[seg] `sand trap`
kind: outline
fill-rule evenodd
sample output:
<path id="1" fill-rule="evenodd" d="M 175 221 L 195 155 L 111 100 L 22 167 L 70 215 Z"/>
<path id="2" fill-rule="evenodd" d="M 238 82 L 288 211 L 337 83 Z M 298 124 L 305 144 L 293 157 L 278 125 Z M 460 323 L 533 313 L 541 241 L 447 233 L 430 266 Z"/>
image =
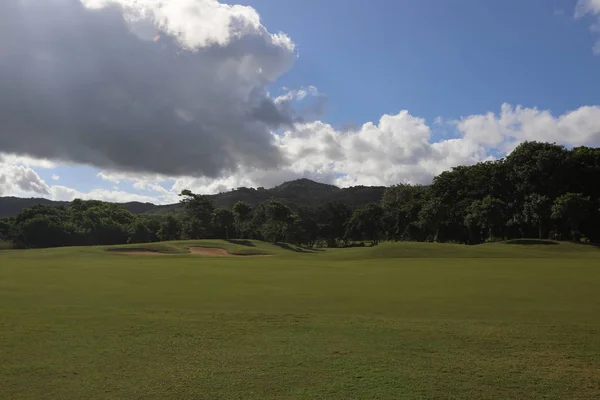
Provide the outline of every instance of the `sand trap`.
<path id="1" fill-rule="evenodd" d="M 188 249 L 192 255 L 197 255 L 219 257 L 267 257 L 270 255 L 237 255 L 228 253 L 226 250 L 218 248 L 192 247 Z M 113 253 L 131 255 L 141 255 L 158 256 L 179 255 L 183 254 L 170 254 L 162 253 L 155 251 L 144 249 L 133 249 L 122 248 L 120 249 L 108 249 L 105 251 Z"/>
<path id="2" fill-rule="evenodd" d="M 218 248 L 208 248 L 196 247 L 192 247 L 187 249 L 191 252 L 191 254 L 198 255 L 217 256 L 222 257 L 235 256 L 233 255 L 228 253 L 226 250 Z"/>

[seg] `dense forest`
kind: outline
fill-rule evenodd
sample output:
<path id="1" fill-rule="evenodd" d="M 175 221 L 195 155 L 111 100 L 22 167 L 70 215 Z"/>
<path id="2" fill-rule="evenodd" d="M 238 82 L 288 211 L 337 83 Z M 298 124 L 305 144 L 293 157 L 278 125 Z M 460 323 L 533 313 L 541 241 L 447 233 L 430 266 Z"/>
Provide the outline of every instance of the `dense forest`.
<path id="1" fill-rule="evenodd" d="M 384 186 L 358 186 L 341 189 L 335 186 L 315 182 L 308 179 L 300 179 L 288 182 L 270 189 L 241 187 L 231 191 L 205 196 L 219 208 L 230 208 L 240 201 L 247 202 L 250 206 L 255 206 L 267 200 L 276 199 L 294 209 L 304 206 L 314 206 L 333 201 L 340 201 L 352 207 L 362 206 L 372 202 L 379 202 L 385 190 Z M 32 198 L 0 197 L 0 218 L 15 216 L 24 209 L 37 205 L 43 205 L 68 208 L 71 202 L 59 201 L 53 201 L 42 198 Z M 134 214 L 145 214 L 149 216 L 166 215 L 183 211 L 183 207 L 181 203 L 163 205 L 156 205 L 149 203 L 130 202 L 119 204 Z"/>
<path id="2" fill-rule="evenodd" d="M 76 200 L 63 207 L 37 205 L 23 210 L 13 217 L 0 219 L 0 240 L 11 242 L 15 248 L 32 248 L 74 245 L 104 245 L 185 239 L 219 238 L 228 239 L 258 239 L 274 242 L 286 242 L 307 246 L 340 247 L 367 243 L 374 245 L 383 240 L 432 241 L 475 244 L 487 241 L 528 237 L 595 242 L 600 240 L 600 149 L 584 147 L 569 149 L 550 143 L 527 142 L 520 145 L 506 158 L 474 165 L 456 167 L 439 175 L 427 186 L 402 184 L 385 188 L 381 200 L 364 203 L 364 198 L 351 204 L 330 197 L 332 193 L 341 193 L 342 189 L 331 187 L 319 196 L 307 193 L 293 204 L 272 196 L 256 203 L 239 200 L 227 207 L 215 205 L 214 197 L 195 194 L 188 190 L 182 191 L 180 206 L 169 213 L 135 215 L 120 205 L 95 201 Z M 283 191 L 294 183 L 287 183 L 278 187 Z M 365 187 L 357 191 L 373 196 Z M 322 200 L 316 205 L 315 198 Z"/>

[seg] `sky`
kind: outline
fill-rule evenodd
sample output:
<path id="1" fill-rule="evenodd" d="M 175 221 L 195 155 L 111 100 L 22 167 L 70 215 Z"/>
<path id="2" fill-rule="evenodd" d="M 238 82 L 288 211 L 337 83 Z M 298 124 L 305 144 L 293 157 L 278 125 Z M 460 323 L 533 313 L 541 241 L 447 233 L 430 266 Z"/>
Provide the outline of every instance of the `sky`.
<path id="1" fill-rule="evenodd" d="M 241 187 L 270 187 L 302 177 L 343 187 L 359 185 L 427 184 L 438 174 L 450 168 L 503 157 L 524 141 L 537 140 L 572 146 L 600 147 L 600 0 L 325 0 L 240 0 L 230 3 L 208 0 L 3 0 L 0 4 L 0 196 L 41 197 L 57 200 L 87 199 L 173 203 L 183 188 L 208 195 Z"/>

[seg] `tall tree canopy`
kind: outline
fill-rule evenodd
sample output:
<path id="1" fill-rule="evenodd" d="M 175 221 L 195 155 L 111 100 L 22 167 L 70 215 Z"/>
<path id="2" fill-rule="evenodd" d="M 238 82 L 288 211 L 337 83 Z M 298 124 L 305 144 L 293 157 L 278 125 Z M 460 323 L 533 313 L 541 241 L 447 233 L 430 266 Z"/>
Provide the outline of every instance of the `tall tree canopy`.
<path id="1" fill-rule="evenodd" d="M 351 245 L 354 240 L 376 243 L 380 240 L 446 241 L 473 244 L 495 239 L 529 237 L 600 241 L 600 149 L 584 147 L 569 149 L 550 143 L 526 142 L 519 145 L 504 159 L 483 162 L 470 166 L 458 166 L 435 177 L 430 186 L 399 184 L 386 188 L 381 201 L 353 209 L 342 201 L 327 201 L 316 206 L 309 200 L 316 190 L 308 191 L 303 198 L 307 203 L 300 206 L 280 200 L 267 199 L 254 207 L 240 200 L 230 208 L 215 208 L 211 198 L 185 190 L 180 193 L 183 213 L 164 216 L 159 220 L 134 215 L 119 205 L 97 201 L 74 200 L 66 209 L 40 205 L 25 209 L 14 218 L 0 220 L 0 240 L 11 240 L 16 247 L 45 247 L 69 245 L 95 245 L 183 239 L 224 238 L 260 239 L 275 242 L 292 242 L 300 245 L 337 247 Z M 283 194 L 313 186 L 305 180 L 292 184 L 282 185 L 272 191 Z M 338 193 L 342 190 L 329 186 L 323 190 L 327 193 Z M 360 187 L 346 192 L 361 192 Z"/>

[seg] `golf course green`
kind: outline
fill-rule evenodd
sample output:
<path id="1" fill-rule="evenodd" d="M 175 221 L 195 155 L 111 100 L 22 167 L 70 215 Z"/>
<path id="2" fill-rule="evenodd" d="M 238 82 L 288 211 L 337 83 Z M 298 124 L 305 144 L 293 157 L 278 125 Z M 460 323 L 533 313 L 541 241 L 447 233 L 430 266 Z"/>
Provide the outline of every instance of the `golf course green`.
<path id="1" fill-rule="evenodd" d="M 475 246 L 423 243 L 384 243 L 375 247 L 343 249 L 309 249 L 251 241 L 230 242 L 214 240 L 118 246 L 130 255 L 108 247 L 82 247 L 36 250 L 0 250 L 0 399 L 555 399 L 600 399 L 600 250 L 594 246 L 536 241 L 486 244 Z M 238 257 L 190 255 L 189 248 L 220 248 Z"/>

